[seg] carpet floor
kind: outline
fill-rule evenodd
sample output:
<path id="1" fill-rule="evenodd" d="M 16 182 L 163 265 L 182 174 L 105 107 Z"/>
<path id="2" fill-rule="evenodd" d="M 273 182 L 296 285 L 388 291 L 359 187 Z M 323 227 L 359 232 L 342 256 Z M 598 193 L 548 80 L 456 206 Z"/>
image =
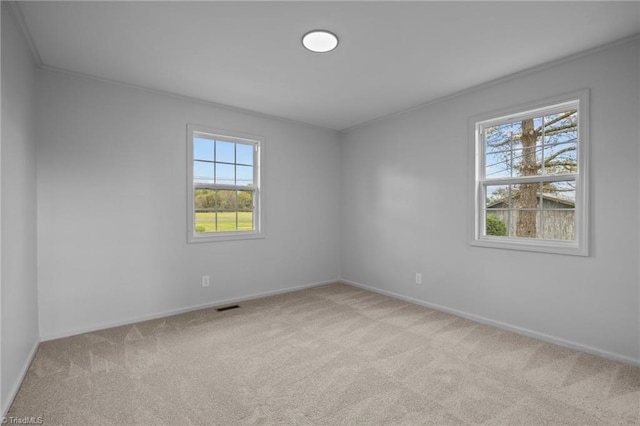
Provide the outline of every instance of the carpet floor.
<path id="1" fill-rule="evenodd" d="M 344 425 L 375 424 L 432 425 L 640 425 L 640 369 L 480 324 L 469 320 L 346 285 L 336 284 L 243 302 L 240 308 L 223 312 L 209 309 L 98 331 L 42 343 L 7 416 L 17 419 L 42 416 L 43 424 L 86 425 L 135 424 L 158 425 L 222 425 L 247 424 Z"/>

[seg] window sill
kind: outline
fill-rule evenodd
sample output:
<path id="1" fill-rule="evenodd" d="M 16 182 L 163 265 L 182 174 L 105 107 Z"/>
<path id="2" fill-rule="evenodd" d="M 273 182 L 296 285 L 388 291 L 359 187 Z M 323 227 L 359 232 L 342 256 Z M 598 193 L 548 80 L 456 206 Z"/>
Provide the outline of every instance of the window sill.
<path id="1" fill-rule="evenodd" d="M 544 240 L 534 240 L 518 238 L 484 237 L 473 240 L 470 244 L 471 246 L 513 250 L 536 252 L 578 256 L 588 256 L 588 251 L 585 247 L 581 247 L 579 243 L 575 242 Z"/>
<path id="2" fill-rule="evenodd" d="M 235 241 L 244 240 L 263 239 L 267 236 L 262 232 L 257 232 L 250 231 L 246 232 L 231 232 L 210 233 L 195 235 L 189 234 L 187 243 L 205 243 L 227 241 Z"/>

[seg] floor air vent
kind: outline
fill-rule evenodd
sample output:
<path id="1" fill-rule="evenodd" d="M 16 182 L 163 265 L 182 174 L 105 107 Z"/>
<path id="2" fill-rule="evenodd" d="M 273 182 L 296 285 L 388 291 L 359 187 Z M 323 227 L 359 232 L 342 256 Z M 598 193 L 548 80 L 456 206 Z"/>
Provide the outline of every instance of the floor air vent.
<path id="1" fill-rule="evenodd" d="M 238 305 L 230 305 L 232 306 L 228 306 L 215 309 L 219 312 L 227 311 L 228 310 L 240 308 L 240 306 Z"/>

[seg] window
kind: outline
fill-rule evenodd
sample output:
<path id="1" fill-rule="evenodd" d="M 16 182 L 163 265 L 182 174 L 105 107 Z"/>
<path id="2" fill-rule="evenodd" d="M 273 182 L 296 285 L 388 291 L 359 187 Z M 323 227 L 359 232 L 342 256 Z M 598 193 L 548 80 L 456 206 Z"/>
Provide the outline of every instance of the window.
<path id="1" fill-rule="evenodd" d="M 472 140 L 475 175 L 473 184 L 474 204 L 471 245 L 566 254 L 588 255 L 587 197 L 588 91 L 583 92 L 485 116 L 471 118 Z"/>
<path id="2" fill-rule="evenodd" d="M 263 138 L 224 131 L 220 131 L 188 125 L 188 242 L 199 242 L 259 238 L 264 237 L 263 222 L 261 212 L 261 156 L 263 149 Z"/>

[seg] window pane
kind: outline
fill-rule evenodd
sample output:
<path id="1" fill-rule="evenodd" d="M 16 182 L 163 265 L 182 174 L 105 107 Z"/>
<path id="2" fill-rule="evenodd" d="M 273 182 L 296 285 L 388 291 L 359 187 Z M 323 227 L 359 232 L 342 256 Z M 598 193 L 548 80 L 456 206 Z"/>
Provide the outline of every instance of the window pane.
<path id="1" fill-rule="evenodd" d="M 238 230 L 237 225 L 237 212 L 233 211 L 227 212 L 217 212 L 217 232 L 232 232 Z"/>
<path id="2" fill-rule="evenodd" d="M 561 174 L 570 174 L 577 173 L 577 142 L 568 142 L 570 143 L 545 145 L 544 151 L 545 167 L 546 174 L 552 174 L 556 175 Z"/>
<path id="3" fill-rule="evenodd" d="M 542 152 L 542 147 L 531 147 L 527 148 L 513 150 L 513 176 L 530 176 L 542 174 L 541 166 Z"/>
<path id="4" fill-rule="evenodd" d="M 203 189 L 199 188 L 194 190 L 195 224 L 195 232 L 199 233 L 210 232 L 215 232 L 215 191 L 208 189 Z"/>
<path id="5" fill-rule="evenodd" d="M 195 211 L 195 233 L 203 233 L 216 232 L 216 213 L 212 211 Z"/>
<path id="6" fill-rule="evenodd" d="M 515 210 L 511 211 L 510 222 L 510 232 L 509 236 L 523 238 L 539 238 L 540 233 L 539 226 L 539 211 L 535 210 Z"/>
<path id="7" fill-rule="evenodd" d="M 194 205 L 196 210 L 211 210 L 215 208 L 215 190 L 197 188 L 194 192 Z"/>
<path id="8" fill-rule="evenodd" d="M 254 212 L 251 211 L 247 212 L 238 212 L 238 231 L 249 231 L 253 230 L 253 213 Z"/>
<path id="9" fill-rule="evenodd" d="M 213 163 L 198 161 L 194 161 L 193 178 L 194 182 L 207 183 L 212 183 L 214 180 L 214 165 Z"/>
<path id="10" fill-rule="evenodd" d="M 512 148 L 516 149 L 517 148 L 521 147 L 522 129 L 522 122 L 518 121 L 516 122 L 511 123 L 512 143 Z"/>
<path id="11" fill-rule="evenodd" d="M 250 231 L 254 229 L 254 191 L 216 190 L 198 188 L 194 191 L 195 229 L 195 233 Z"/>
<path id="12" fill-rule="evenodd" d="M 197 160 L 214 161 L 214 144 L 213 140 L 194 137 L 193 141 L 194 159 Z"/>
<path id="13" fill-rule="evenodd" d="M 489 179 L 495 178 L 506 177 L 511 177 L 511 154 L 510 150 L 505 152 L 495 153 L 490 153 L 486 154 L 485 159 L 485 177 Z"/>
<path id="14" fill-rule="evenodd" d="M 509 207 L 509 185 L 487 185 L 485 190 L 486 206 L 489 209 L 500 209 Z"/>
<path id="15" fill-rule="evenodd" d="M 572 208 L 571 210 L 551 210 L 542 212 L 543 222 L 543 234 L 542 238 L 560 240 L 575 240 L 575 212 Z"/>
<path id="16" fill-rule="evenodd" d="M 540 117 L 533 117 L 525 119 L 513 123 L 513 148 L 515 149 L 522 148 L 526 146 L 532 146 L 532 139 L 535 138 L 538 142 L 541 134 L 543 119 Z"/>
<path id="17" fill-rule="evenodd" d="M 544 202 L 543 207 L 545 209 L 571 209 L 575 208 L 576 197 L 575 188 L 575 181 L 561 181 L 559 182 L 550 182 L 543 185 Z"/>
<path id="18" fill-rule="evenodd" d="M 510 236 L 525 238 L 538 238 L 540 233 L 539 226 L 539 210 L 540 183 L 528 183 L 526 184 L 511 185 L 510 196 L 511 206 L 516 208 L 510 217 L 512 228 Z"/>
<path id="19" fill-rule="evenodd" d="M 234 165 L 216 163 L 216 178 L 215 182 L 218 184 L 235 185 L 235 169 Z"/>
<path id="20" fill-rule="evenodd" d="M 485 235 L 494 236 L 508 236 L 508 229 L 507 227 L 509 211 L 507 210 L 494 210 L 496 211 L 487 212 L 486 217 L 485 231 Z"/>
<path id="21" fill-rule="evenodd" d="M 237 165 L 236 168 L 236 184 L 240 186 L 253 186 L 253 166 L 247 166 Z"/>
<path id="22" fill-rule="evenodd" d="M 235 163 L 235 144 L 233 143 L 221 141 L 217 140 L 215 146 L 216 159 L 215 160 L 216 162 Z"/>
<path id="23" fill-rule="evenodd" d="M 253 200 L 253 195 L 254 195 L 253 191 L 238 191 L 237 197 L 238 209 L 240 211 L 252 211 L 254 207 Z"/>
<path id="24" fill-rule="evenodd" d="M 240 164 L 253 166 L 253 162 L 254 146 L 245 144 L 236 144 L 236 163 Z"/>
<path id="25" fill-rule="evenodd" d="M 253 230 L 253 191 L 238 191 L 237 197 L 238 209 L 238 230 Z"/>
<path id="26" fill-rule="evenodd" d="M 236 211 L 236 201 L 237 199 L 235 190 L 217 190 L 216 192 L 217 198 L 217 202 L 216 207 L 218 211 Z"/>
<path id="27" fill-rule="evenodd" d="M 545 144 L 553 144 L 571 142 L 577 142 L 578 133 L 577 124 L 577 110 L 571 110 L 561 113 L 544 116 L 545 127 L 544 131 L 545 135 Z"/>
<path id="28" fill-rule="evenodd" d="M 511 198 L 511 207 L 522 209 L 535 209 L 539 208 L 540 183 L 534 182 L 536 183 L 518 184 L 511 185 L 510 200 Z"/>
<path id="29" fill-rule="evenodd" d="M 217 230 L 220 232 L 237 231 L 237 191 L 233 190 L 217 190 Z"/>
<path id="30" fill-rule="evenodd" d="M 489 127 L 485 128 L 485 143 L 486 147 L 485 152 L 489 153 L 508 150 L 511 148 L 512 128 L 512 123 L 508 123 L 502 125 Z"/>

